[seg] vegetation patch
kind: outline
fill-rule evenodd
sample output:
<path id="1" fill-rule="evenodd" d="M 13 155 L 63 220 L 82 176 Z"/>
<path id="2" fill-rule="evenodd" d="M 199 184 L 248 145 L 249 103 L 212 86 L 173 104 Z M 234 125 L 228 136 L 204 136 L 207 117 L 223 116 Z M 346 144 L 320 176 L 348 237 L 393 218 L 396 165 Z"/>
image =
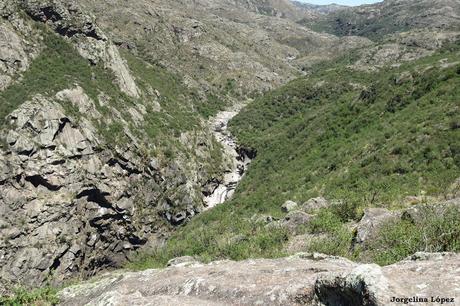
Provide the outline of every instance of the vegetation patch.
<path id="1" fill-rule="evenodd" d="M 362 253 L 361 257 L 365 260 L 375 262 L 381 265 L 387 265 L 401 260 L 419 251 L 432 252 L 460 252 L 460 209 L 457 207 L 451 207 L 443 209 L 435 206 L 426 206 L 420 210 L 420 219 L 416 220 L 405 219 L 387 223 L 383 227 Z"/>
<path id="2" fill-rule="evenodd" d="M 60 302 L 57 296 L 57 290 L 50 287 L 41 288 L 32 290 L 28 290 L 23 288 L 18 288 L 14 290 L 12 296 L 0 296 L 0 304 L 7 306 L 27 306 L 38 305 L 45 306 L 56 305 Z"/>

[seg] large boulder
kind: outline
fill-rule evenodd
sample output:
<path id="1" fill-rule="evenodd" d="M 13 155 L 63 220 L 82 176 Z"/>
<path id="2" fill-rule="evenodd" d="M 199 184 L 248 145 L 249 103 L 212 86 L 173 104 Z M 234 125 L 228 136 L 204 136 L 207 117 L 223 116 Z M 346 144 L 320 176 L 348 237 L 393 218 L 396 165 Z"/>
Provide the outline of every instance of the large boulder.
<path id="1" fill-rule="evenodd" d="M 283 219 L 279 220 L 273 220 L 267 223 L 264 227 L 268 228 L 283 229 L 293 235 L 299 234 L 308 223 L 312 220 L 313 216 L 305 213 L 305 212 L 295 210 L 288 213 Z M 269 219 L 265 219 L 268 221 Z"/>
<path id="2" fill-rule="evenodd" d="M 308 214 L 301 211 L 292 211 L 285 216 L 284 220 L 281 221 L 282 227 L 286 228 L 290 232 L 296 234 L 299 229 L 300 228 L 307 225 L 311 220 L 312 220 L 313 216 Z"/>
<path id="3" fill-rule="evenodd" d="M 124 305 L 131 303 L 142 305 L 153 305 L 178 303 L 182 305 L 301 305 L 324 306 L 328 305 L 383 306 L 392 304 L 392 298 L 407 299 L 416 296 L 430 299 L 431 297 L 458 298 L 459 283 L 457 270 L 460 263 L 460 254 L 418 254 L 399 263 L 385 267 L 374 265 L 361 265 L 343 258 L 317 254 L 301 253 L 288 258 L 247 260 L 239 262 L 229 261 L 221 261 L 208 264 L 197 264 L 190 266 L 175 266 L 160 270 L 150 270 L 139 272 L 122 271 L 105 275 L 88 282 L 66 288 L 59 293 L 62 305 Z M 402 299 L 399 304 L 405 304 Z"/>
<path id="4" fill-rule="evenodd" d="M 298 208 L 298 204 L 295 202 L 289 200 L 285 202 L 284 202 L 281 207 L 281 210 L 286 213 L 290 212 L 297 209 Z"/>
<path id="5" fill-rule="evenodd" d="M 320 210 L 321 209 L 329 207 L 330 205 L 329 201 L 322 197 L 316 197 L 318 198 L 314 198 L 310 199 L 301 205 L 303 211 L 307 212 L 308 213 L 314 213 Z"/>
<path id="6" fill-rule="evenodd" d="M 382 208 L 369 208 L 365 210 L 364 215 L 357 225 L 356 228 L 356 235 L 355 242 L 360 244 L 364 243 L 370 239 L 377 234 L 382 225 L 390 221 L 399 219 L 401 215 L 401 211 L 390 211 L 386 209 Z"/>
<path id="7" fill-rule="evenodd" d="M 402 216 L 403 219 L 408 220 L 417 224 L 424 222 L 427 218 L 431 218 L 433 216 L 442 216 L 452 212 L 456 213 L 460 213 L 460 198 L 456 198 L 451 200 L 434 204 L 423 204 L 415 205 L 403 211 Z"/>

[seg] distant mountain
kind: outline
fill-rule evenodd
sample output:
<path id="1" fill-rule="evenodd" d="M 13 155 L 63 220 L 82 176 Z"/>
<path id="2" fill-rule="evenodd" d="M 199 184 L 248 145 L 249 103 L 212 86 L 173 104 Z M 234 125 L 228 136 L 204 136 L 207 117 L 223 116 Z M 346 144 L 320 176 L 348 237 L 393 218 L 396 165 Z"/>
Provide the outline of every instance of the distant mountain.
<path id="1" fill-rule="evenodd" d="M 298 9 L 294 3 L 288 0 L 237 0 L 235 2 L 240 3 L 244 5 L 255 12 L 261 13 L 267 15 L 293 19 L 301 19 L 307 15 L 311 15 L 311 12 L 303 11 Z"/>
<path id="2" fill-rule="evenodd" d="M 203 88 L 207 90 L 226 87 L 227 82 L 234 82 L 237 90 L 243 93 L 256 92 L 273 88 L 299 75 L 299 71 L 305 61 L 319 61 L 333 57 L 347 50 L 368 44 L 367 39 L 357 38 L 341 39 L 332 35 L 315 32 L 295 21 L 306 19 L 317 19 L 318 15 L 309 15 L 308 11 L 299 10 L 292 2 L 285 0 L 184 0 L 178 1 L 156 0 L 146 0 L 133 2 L 105 0 L 96 2 L 84 0 L 79 3 L 97 17 L 99 24 L 117 41 L 130 43 L 146 56 L 186 77 L 187 81 L 191 86 Z"/>
<path id="3" fill-rule="evenodd" d="M 315 12 L 325 14 L 333 13 L 334 12 L 348 8 L 347 7 L 347 6 L 335 4 L 335 3 L 327 5 L 318 5 L 297 1 L 293 1 L 294 5 L 302 9 L 307 10 L 311 12 Z"/>
<path id="4" fill-rule="evenodd" d="M 317 20 L 303 20 L 302 24 L 308 26 L 317 31 L 322 31 L 336 35 L 343 36 L 354 35 L 363 36 L 374 39 L 378 39 L 388 34 L 416 29 L 458 29 L 460 26 L 460 1 L 454 0 L 385 0 L 384 2 L 356 7 L 347 8 L 334 11 Z"/>

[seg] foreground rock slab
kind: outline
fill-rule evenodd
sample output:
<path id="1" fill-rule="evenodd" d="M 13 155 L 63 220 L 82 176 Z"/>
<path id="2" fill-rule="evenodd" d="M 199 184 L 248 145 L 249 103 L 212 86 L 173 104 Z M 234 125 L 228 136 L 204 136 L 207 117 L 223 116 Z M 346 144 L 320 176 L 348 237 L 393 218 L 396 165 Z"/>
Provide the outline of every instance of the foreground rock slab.
<path id="1" fill-rule="evenodd" d="M 442 298 L 454 299 L 453 305 L 460 300 L 460 255 L 447 253 L 419 253 L 399 263 L 385 267 L 355 263 L 343 258 L 316 254 L 301 253 L 291 257 L 279 259 L 262 259 L 237 262 L 225 261 L 203 264 L 192 261 L 189 265 L 174 265 L 163 270 L 148 270 L 140 272 L 130 272 L 118 271 L 79 285 L 67 288 L 59 293 L 62 305 L 294 305 L 399 305 L 391 302 L 393 298 L 401 299 L 414 297 L 431 299 Z M 405 305 L 415 305 L 408 301 Z"/>

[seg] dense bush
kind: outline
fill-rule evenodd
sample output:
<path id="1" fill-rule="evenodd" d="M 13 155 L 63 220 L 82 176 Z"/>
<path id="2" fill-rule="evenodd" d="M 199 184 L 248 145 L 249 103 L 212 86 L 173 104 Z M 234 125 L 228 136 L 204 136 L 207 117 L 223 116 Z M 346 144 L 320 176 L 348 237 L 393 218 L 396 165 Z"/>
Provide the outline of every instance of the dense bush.
<path id="1" fill-rule="evenodd" d="M 444 70 L 435 65 L 441 57 L 454 62 L 458 57 L 456 51 L 441 54 L 402 66 L 371 74 L 350 71 L 344 68 L 340 60 L 333 64 L 324 64 L 308 78 L 296 80 L 258 99 L 250 105 L 231 122 L 231 129 L 244 145 L 255 148 L 259 154 L 248 175 L 241 185 L 240 200 L 245 203 L 261 203 L 265 207 L 275 208 L 285 199 L 302 200 L 321 194 L 337 199 L 343 199 L 349 212 L 345 219 L 359 219 L 360 206 L 367 205 L 375 206 L 397 204 L 408 195 L 417 195 L 423 192 L 434 195 L 442 194 L 459 174 L 460 164 L 456 153 L 460 137 L 460 133 L 455 124 L 459 117 L 458 100 L 460 93 L 460 79 L 456 73 L 456 66 Z M 393 80 L 403 73 L 410 73 L 414 78 L 402 84 L 396 84 Z M 433 67 L 422 73 L 424 67 Z"/>
<path id="2" fill-rule="evenodd" d="M 42 288 L 33 290 L 29 290 L 22 288 L 16 288 L 11 296 L 0 296 L 0 305 L 11 306 L 24 306 L 41 305 L 43 306 L 56 305 L 60 302 L 56 294 L 57 293 L 56 289 L 49 287 Z"/>
<path id="3" fill-rule="evenodd" d="M 368 260 L 383 265 L 390 264 L 403 259 L 413 254 L 418 251 L 435 252 L 460 252 L 460 209 L 457 207 L 453 207 L 442 209 L 430 206 L 425 206 L 420 213 L 421 217 L 417 221 L 405 219 L 387 223 L 379 232 L 369 245 L 363 252 L 362 257 Z"/>

